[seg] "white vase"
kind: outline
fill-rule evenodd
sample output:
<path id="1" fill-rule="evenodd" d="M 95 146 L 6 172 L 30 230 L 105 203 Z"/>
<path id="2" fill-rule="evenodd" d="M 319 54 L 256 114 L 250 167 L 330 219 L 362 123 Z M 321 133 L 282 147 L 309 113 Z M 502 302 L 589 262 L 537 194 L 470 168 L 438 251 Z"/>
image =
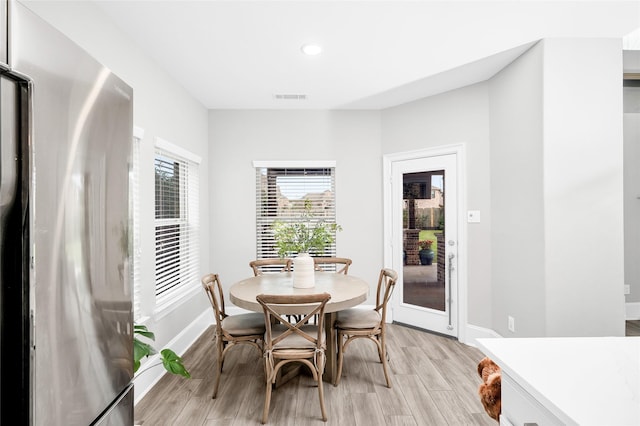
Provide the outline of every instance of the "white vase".
<path id="1" fill-rule="evenodd" d="M 293 260 L 293 288 L 311 288 L 315 286 L 314 273 L 314 259 L 307 253 L 299 253 Z"/>

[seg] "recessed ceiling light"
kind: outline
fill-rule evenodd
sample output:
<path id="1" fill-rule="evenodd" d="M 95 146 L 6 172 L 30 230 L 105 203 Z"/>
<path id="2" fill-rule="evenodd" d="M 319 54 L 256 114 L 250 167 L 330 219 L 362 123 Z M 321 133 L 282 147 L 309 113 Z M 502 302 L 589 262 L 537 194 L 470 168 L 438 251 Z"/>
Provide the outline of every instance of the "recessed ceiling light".
<path id="1" fill-rule="evenodd" d="M 322 47 L 318 45 L 314 44 L 306 44 L 301 47 L 302 52 L 307 55 L 316 55 L 322 52 Z"/>

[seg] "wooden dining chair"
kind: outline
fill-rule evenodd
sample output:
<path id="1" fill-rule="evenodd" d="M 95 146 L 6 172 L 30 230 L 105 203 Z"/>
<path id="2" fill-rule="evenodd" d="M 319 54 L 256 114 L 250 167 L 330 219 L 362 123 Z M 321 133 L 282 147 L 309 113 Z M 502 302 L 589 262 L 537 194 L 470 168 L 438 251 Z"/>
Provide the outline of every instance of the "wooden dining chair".
<path id="1" fill-rule="evenodd" d="M 252 269 L 255 276 L 270 272 L 290 272 L 292 269 L 292 259 L 288 258 L 265 258 L 263 259 L 257 259 L 250 262 L 249 265 Z"/>
<path id="2" fill-rule="evenodd" d="M 337 312 L 335 324 L 337 335 L 338 357 L 337 374 L 334 382 L 334 386 L 338 385 L 342 373 L 344 353 L 349 343 L 358 338 L 367 338 L 376 344 L 380 361 L 382 364 L 387 387 L 391 389 L 391 383 L 389 377 L 387 363 L 386 343 L 385 338 L 387 305 L 395 287 L 397 279 L 397 272 L 391 269 L 383 268 L 380 272 L 377 287 L 375 308 L 371 310 L 365 310 L 353 308 Z"/>
<path id="3" fill-rule="evenodd" d="M 267 422 L 270 406 L 272 390 L 275 384 L 278 373 L 283 366 L 292 363 L 302 363 L 308 367 L 317 383 L 321 412 L 323 421 L 328 421 L 324 402 L 323 377 L 325 362 L 326 339 L 324 325 L 324 314 L 325 306 L 331 297 L 327 292 L 319 294 L 293 295 L 270 295 L 260 294 L 255 298 L 263 308 L 266 331 L 263 348 L 265 364 L 266 387 L 265 398 L 262 420 L 263 424 Z M 293 323 L 286 319 L 286 314 L 298 314 L 301 318 Z M 308 323 L 316 314 L 318 318 L 318 324 Z"/>
<path id="4" fill-rule="evenodd" d="M 263 315 L 259 313 L 251 313 L 231 315 L 226 315 L 222 283 L 218 275 L 211 273 L 204 276 L 201 281 L 206 294 L 212 306 L 214 312 L 216 329 L 214 340 L 217 353 L 217 370 L 212 397 L 212 400 L 216 398 L 225 357 L 230 348 L 238 344 L 248 344 L 255 347 L 262 354 L 262 346 L 265 330 L 265 325 Z"/>
<path id="5" fill-rule="evenodd" d="M 318 271 L 328 270 L 333 271 L 335 267 L 335 272 L 338 273 L 348 274 L 348 270 L 351 264 L 352 264 L 352 260 L 348 258 L 336 257 L 314 257 L 313 260 L 314 260 L 315 270 Z"/>

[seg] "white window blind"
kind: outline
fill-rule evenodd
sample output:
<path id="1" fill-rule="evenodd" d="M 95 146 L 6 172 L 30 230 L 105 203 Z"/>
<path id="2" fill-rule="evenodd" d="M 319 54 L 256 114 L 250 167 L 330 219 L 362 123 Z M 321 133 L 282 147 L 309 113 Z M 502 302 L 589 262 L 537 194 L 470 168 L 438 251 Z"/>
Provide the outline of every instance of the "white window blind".
<path id="1" fill-rule="evenodd" d="M 199 284 L 199 195 L 199 161 L 195 161 L 166 148 L 170 144 L 164 143 L 161 147 L 156 143 L 155 168 L 155 226 L 156 234 L 155 263 L 156 305 L 161 306 L 170 302 L 186 287 Z"/>
<path id="2" fill-rule="evenodd" d="M 305 208 L 305 200 L 309 200 L 311 204 L 311 223 L 322 221 L 329 223 L 335 223 L 336 219 L 335 200 L 335 167 L 296 167 L 287 165 L 278 167 L 256 166 L 256 254 L 257 258 L 279 258 L 275 244 L 272 225 L 275 221 L 288 222 L 296 222 L 300 220 Z M 335 243 L 326 248 L 322 256 L 335 256 L 336 248 Z"/>
<path id="3" fill-rule="evenodd" d="M 132 163 L 129 182 L 130 186 L 130 197 L 129 201 L 131 226 L 129 228 L 133 230 L 132 243 L 130 275 L 133 285 L 133 308 L 134 322 L 138 320 L 142 315 L 140 307 L 140 255 L 141 251 L 140 242 L 140 192 L 139 188 L 140 168 L 140 136 L 136 136 L 134 131 L 134 136 L 132 148 Z"/>

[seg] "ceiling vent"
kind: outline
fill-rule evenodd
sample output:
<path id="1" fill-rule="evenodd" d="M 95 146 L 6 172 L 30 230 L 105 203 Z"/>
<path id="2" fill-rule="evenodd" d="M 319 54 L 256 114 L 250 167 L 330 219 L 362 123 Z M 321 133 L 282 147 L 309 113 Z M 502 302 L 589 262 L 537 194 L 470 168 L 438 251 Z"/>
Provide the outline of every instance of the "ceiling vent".
<path id="1" fill-rule="evenodd" d="M 305 100 L 307 99 L 307 95 L 305 94 L 275 94 L 274 97 L 277 100 Z"/>

